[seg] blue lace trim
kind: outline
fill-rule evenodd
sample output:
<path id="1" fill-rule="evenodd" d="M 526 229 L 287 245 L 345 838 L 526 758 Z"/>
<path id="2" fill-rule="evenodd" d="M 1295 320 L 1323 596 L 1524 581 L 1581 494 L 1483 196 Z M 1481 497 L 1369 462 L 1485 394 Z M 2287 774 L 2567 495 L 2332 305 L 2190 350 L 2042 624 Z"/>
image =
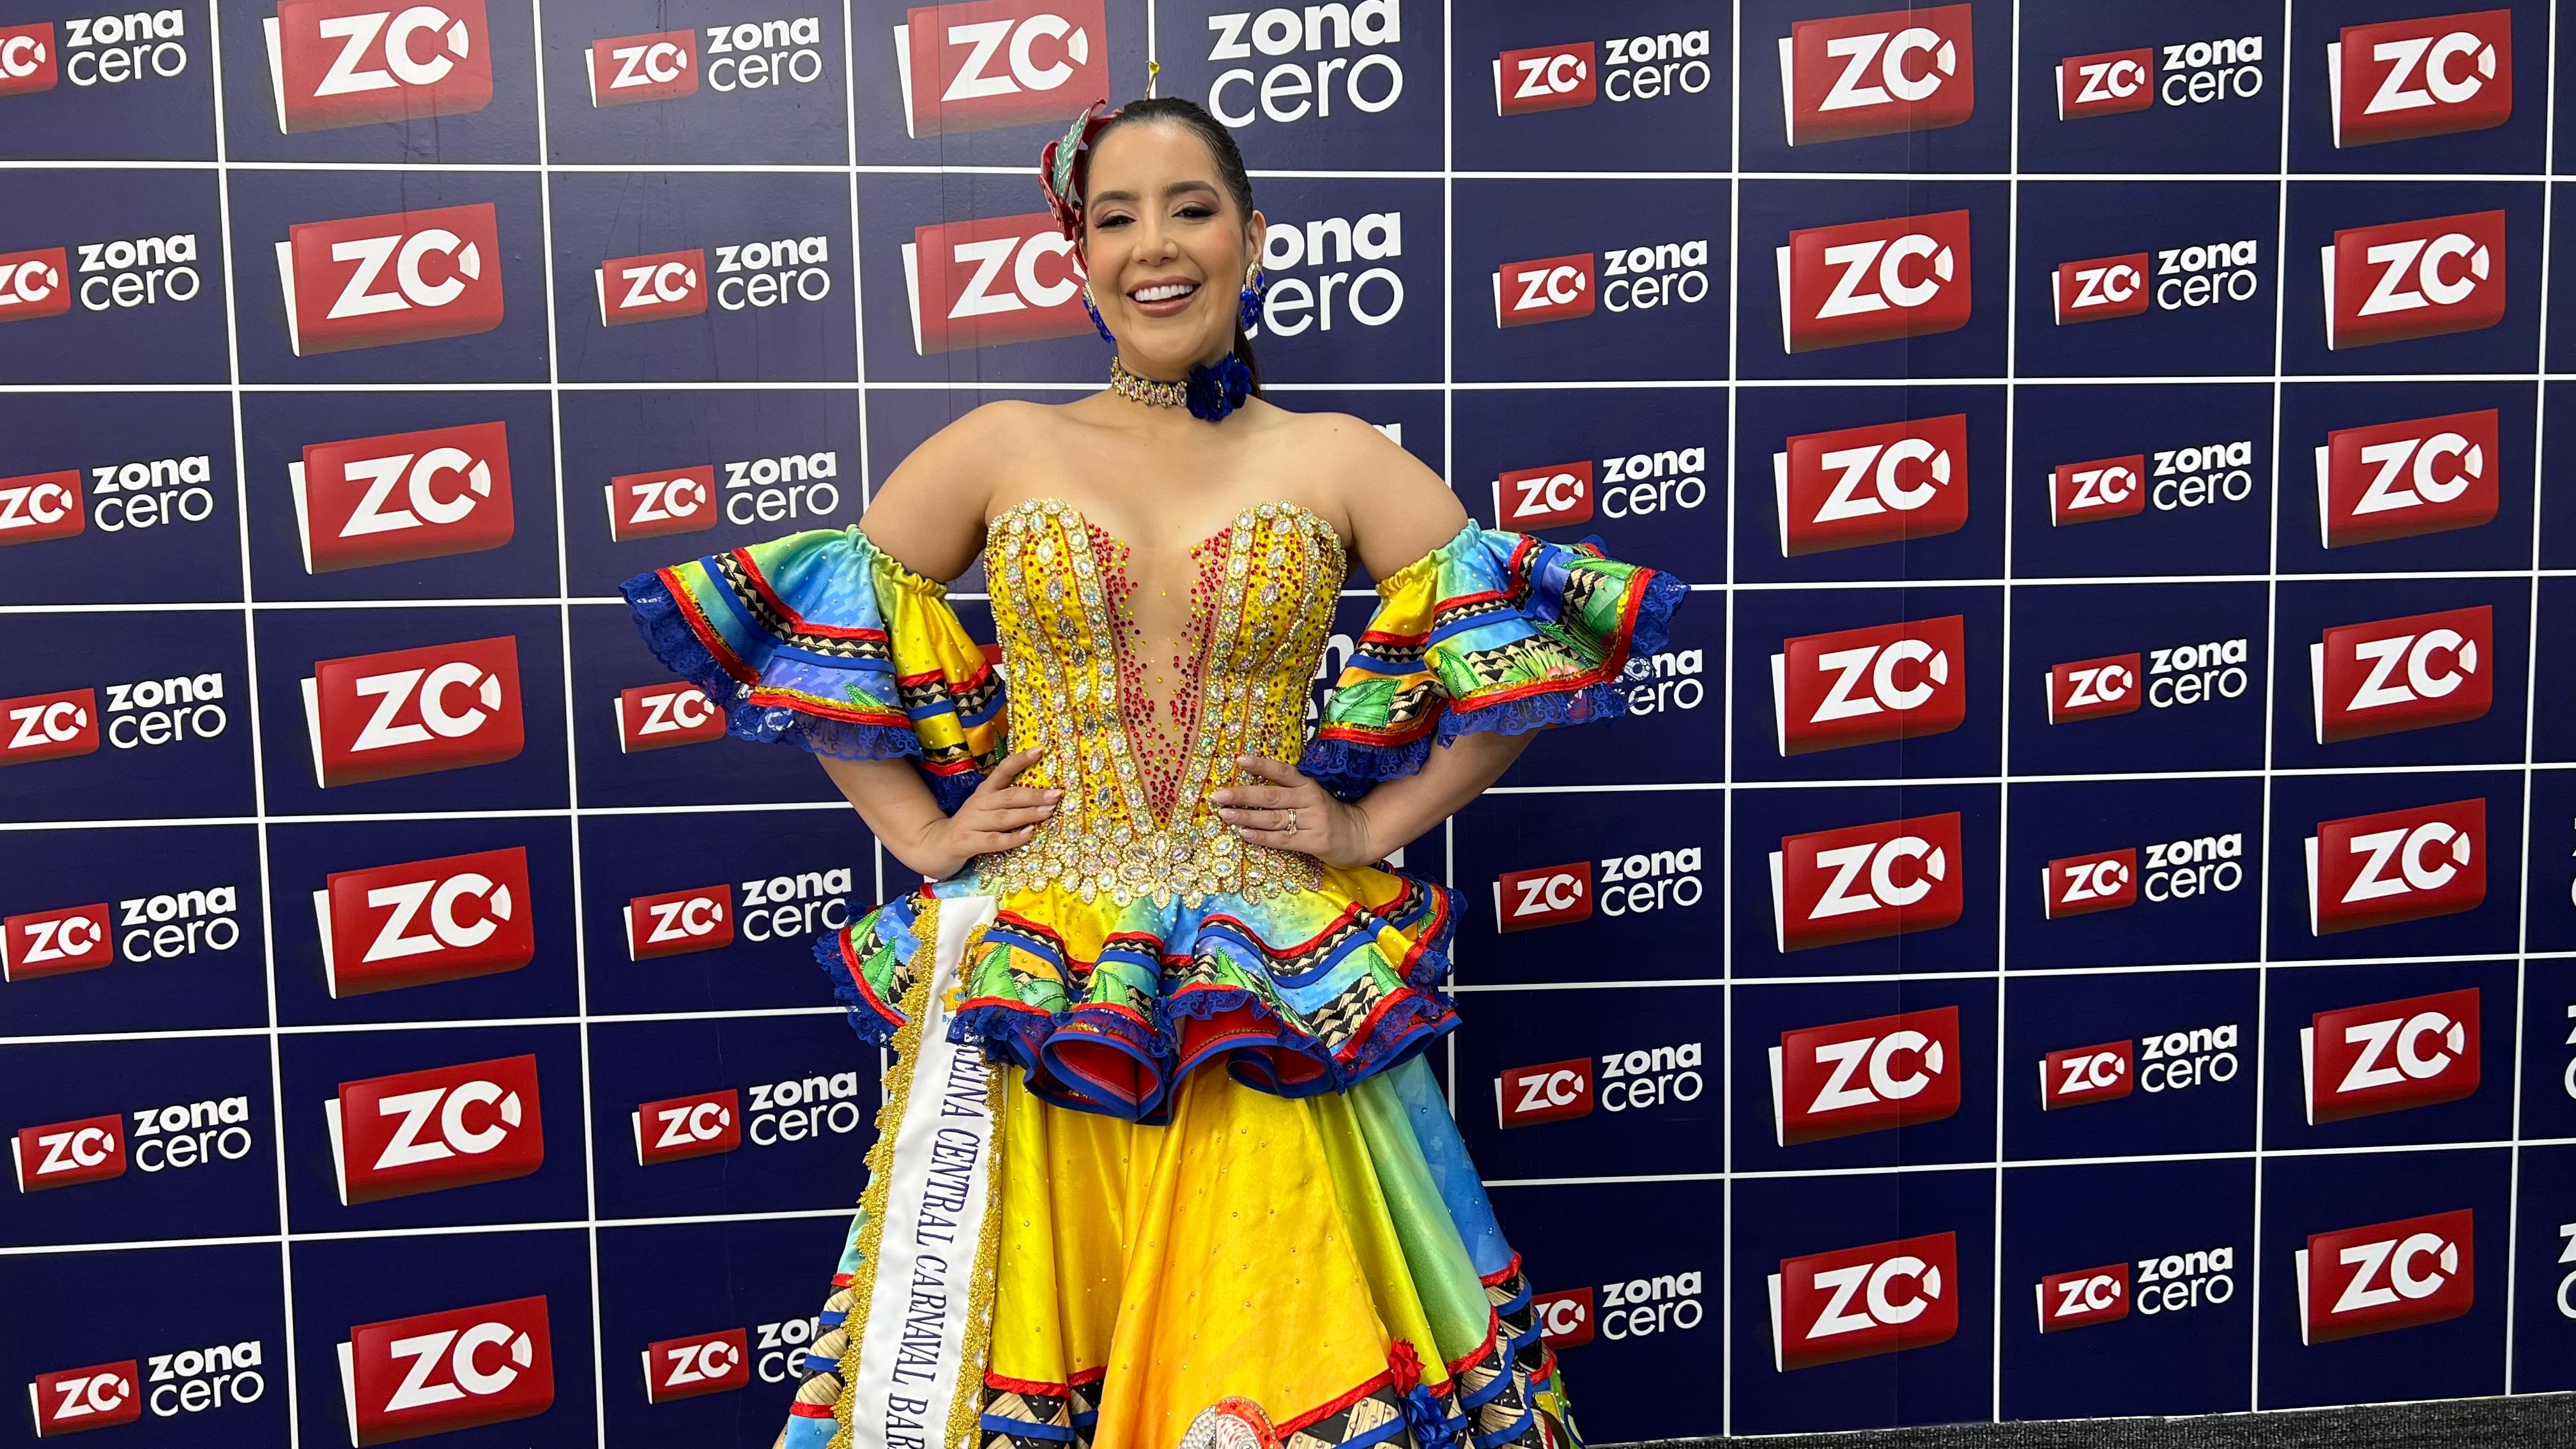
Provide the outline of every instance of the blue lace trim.
<path id="1" fill-rule="evenodd" d="M 754 743 L 791 742 L 817 755 L 854 761 L 911 756 L 943 812 L 953 814 L 983 781 L 981 770 L 946 776 L 920 766 L 921 742 L 909 726 L 867 725 L 829 719 L 784 707 L 755 705 L 747 699 L 748 690 L 731 675 L 700 640 L 660 575 L 648 572 L 625 581 L 619 588 L 647 645 L 662 664 L 701 689 L 726 712 L 727 734 Z"/>
<path id="2" fill-rule="evenodd" d="M 1434 744 L 1446 748 L 1465 733 L 1487 732 L 1510 736 L 1544 728 L 1619 718 L 1628 713 L 1625 693 L 1616 677 L 1469 708 L 1445 705 L 1433 732 L 1398 745 L 1382 746 L 1341 739 L 1314 739 L 1308 743 L 1297 767 L 1338 799 L 1354 800 L 1378 782 L 1412 775 L 1422 769 Z M 1625 657 L 1634 658 L 1660 652 L 1668 641 L 1671 615 L 1689 595 L 1689 584 L 1670 573 L 1650 571 L 1641 594 Z M 1598 546 L 1598 535 L 1583 540 Z"/>

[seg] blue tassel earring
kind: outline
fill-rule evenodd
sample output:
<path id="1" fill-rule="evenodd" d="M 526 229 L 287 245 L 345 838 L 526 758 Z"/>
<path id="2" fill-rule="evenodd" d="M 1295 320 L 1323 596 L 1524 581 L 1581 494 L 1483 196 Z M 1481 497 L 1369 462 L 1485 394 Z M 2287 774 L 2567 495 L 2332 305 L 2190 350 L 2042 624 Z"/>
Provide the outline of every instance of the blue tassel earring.
<path id="1" fill-rule="evenodd" d="M 1104 343 L 1114 347 L 1117 339 L 1106 325 L 1091 296 L 1086 282 L 1080 293 L 1082 302 L 1093 323 L 1098 334 Z"/>

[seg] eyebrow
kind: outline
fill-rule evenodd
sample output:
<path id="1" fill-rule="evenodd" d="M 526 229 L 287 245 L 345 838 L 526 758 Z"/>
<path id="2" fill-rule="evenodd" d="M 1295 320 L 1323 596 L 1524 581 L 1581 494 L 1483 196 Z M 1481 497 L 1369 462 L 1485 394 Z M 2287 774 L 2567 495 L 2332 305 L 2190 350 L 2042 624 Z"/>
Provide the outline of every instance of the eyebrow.
<path id="1" fill-rule="evenodd" d="M 1219 190 L 1213 183 L 1202 180 L 1187 180 L 1169 184 L 1163 192 L 1167 198 L 1187 193 L 1201 193 L 1214 198 Z M 1096 206 L 1115 202 L 1132 203 L 1138 200 L 1134 192 L 1122 190 L 1114 190 L 1101 193 L 1090 199 L 1090 204 Z"/>

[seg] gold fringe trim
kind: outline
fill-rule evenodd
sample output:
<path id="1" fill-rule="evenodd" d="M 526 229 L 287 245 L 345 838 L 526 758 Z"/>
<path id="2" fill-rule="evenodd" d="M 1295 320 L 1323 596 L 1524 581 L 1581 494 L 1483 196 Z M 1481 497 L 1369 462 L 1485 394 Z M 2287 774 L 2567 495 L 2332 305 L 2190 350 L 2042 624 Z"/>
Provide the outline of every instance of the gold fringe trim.
<path id="1" fill-rule="evenodd" d="M 890 1042 L 896 1065 L 885 1077 L 885 1092 L 876 1124 L 878 1134 L 866 1158 L 868 1177 L 859 1205 L 866 1220 L 861 1228 L 851 1310 L 845 1322 L 853 1327 L 838 1366 L 842 1389 L 833 1407 L 837 1427 L 827 1449 L 852 1449 L 854 1394 L 860 1348 L 871 1305 L 890 1187 L 890 1172 L 896 1132 L 903 1118 L 918 1057 L 921 1028 L 935 971 L 940 912 L 934 900 L 928 910 L 916 913 L 914 973 L 899 1007 L 906 1021 Z"/>

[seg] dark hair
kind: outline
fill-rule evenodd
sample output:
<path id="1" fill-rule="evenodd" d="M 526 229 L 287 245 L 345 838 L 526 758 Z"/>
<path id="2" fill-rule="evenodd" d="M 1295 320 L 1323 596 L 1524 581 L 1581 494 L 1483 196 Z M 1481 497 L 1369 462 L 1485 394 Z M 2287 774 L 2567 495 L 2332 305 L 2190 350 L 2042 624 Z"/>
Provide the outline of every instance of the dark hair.
<path id="1" fill-rule="evenodd" d="M 1252 187 L 1240 150 L 1229 130 L 1197 103 L 1181 97 L 1149 97 L 1128 103 L 1102 126 L 1089 143 L 1092 150 L 1112 130 L 1134 123 L 1171 122 L 1189 128 L 1207 147 L 1216 163 L 1218 178 L 1247 225 L 1254 210 Z M 1233 352 L 1250 373 L 1250 394 L 1258 396 L 1261 390 L 1261 373 L 1248 336 L 1239 321 L 1234 333 Z"/>

